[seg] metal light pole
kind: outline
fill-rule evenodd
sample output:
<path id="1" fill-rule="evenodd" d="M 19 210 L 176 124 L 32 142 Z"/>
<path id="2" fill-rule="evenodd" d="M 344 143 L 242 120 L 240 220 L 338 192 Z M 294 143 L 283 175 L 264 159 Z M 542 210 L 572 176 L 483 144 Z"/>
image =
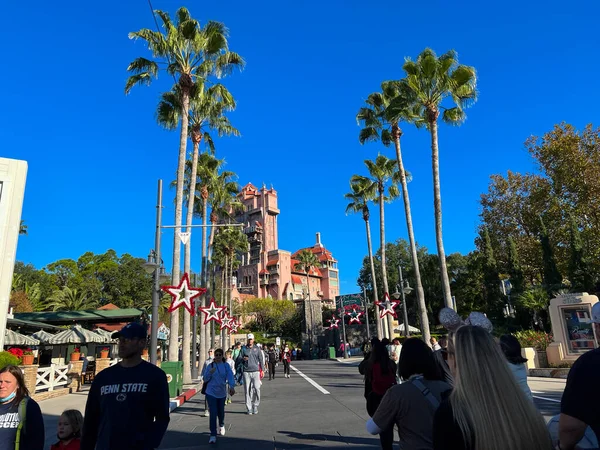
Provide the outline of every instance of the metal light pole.
<path id="1" fill-rule="evenodd" d="M 369 326 L 368 305 L 368 299 L 366 293 L 366 289 L 367 288 L 363 287 L 363 295 L 364 301 L 365 315 L 366 325 L 367 337 L 367 341 L 370 342 L 370 331 Z"/>
<path id="2" fill-rule="evenodd" d="M 192 356 L 191 360 L 192 364 L 191 373 L 191 377 L 194 381 L 199 378 L 199 371 L 197 357 L 196 353 L 197 351 L 197 318 L 198 310 L 196 302 L 196 297 L 193 300 L 193 305 L 194 313 L 192 317 Z M 196 274 L 194 274 L 194 284 L 196 284 Z"/>
<path id="3" fill-rule="evenodd" d="M 408 285 L 408 281 L 405 286 L 401 265 L 399 267 L 400 294 L 402 301 L 403 316 L 404 326 L 404 336 L 409 338 L 410 334 L 409 330 L 408 317 L 406 303 L 405 294 L 409 294 L 413 289 Z M 396 297 L 396 294 L 393 295 Z"/>
<path id="4" fill-rule="evenodd" d="M 151 363 L 157 365 L 158 325 L 159 295 L 160 291 L 160 264 L 161 258 L 160 254 L 161 240 L 161 226 L 162 204 L 162 180 L 158 179 L 158 184 L 157 205 L 155 238 L 154 259 L 155 257 L 154 279 L 152 295 L 152 307 L 151 330 L 151 344 L 150 359 Z"/>
<path id="5" fill-rule="evenodd" d="M 341 314 L 342 324 L 342 341 L 344 350 L 343 351 L 343 355 L 344 359 L 347 359 L 348 357 L 347 341 L 346 337 L 345 326 L 345 311 L 343 303 L 342 304 Z"/>

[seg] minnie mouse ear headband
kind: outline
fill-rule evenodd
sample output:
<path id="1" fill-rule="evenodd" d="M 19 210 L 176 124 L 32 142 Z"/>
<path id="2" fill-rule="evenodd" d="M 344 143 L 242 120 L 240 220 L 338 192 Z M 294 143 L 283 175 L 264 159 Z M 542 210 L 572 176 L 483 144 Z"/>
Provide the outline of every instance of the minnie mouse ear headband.
<path id="1" fill-rule="evenodd" d="M 478 312 L 471 312 L 467 318 L 463 321 L 456 311 L 450 308 L 443 308 L 439 314 L 440 323 L 450 332 L 454 332 L 459 328 L 464 325 L 478 326 L 484 329 L 489 333 L 493 331 L 493 326 L 489 319 L 482 313 Z"/>

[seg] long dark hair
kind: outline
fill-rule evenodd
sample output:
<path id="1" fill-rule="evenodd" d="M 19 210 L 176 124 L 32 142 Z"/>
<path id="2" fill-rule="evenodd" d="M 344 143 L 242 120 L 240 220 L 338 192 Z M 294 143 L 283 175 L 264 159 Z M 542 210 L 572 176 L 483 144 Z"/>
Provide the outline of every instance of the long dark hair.
<path id="1" fill-rule="evenodd" d="M 399 371 L 400 375 L 404 380 L 408 380 L 412 375 L 421 374 L 428 380 L 441 380 L 442 378 L 434 359 L 432 351 L 421 339 L 415 338 L 408 338 L 403 345 L 399 360 Z"/>
<path id="2" fill-rule="evenodd" d="M 384 375 L 394 371 L 393 367 L 395 363 L 390 359 L 387 348 L 383 341 L 381 342 L 375 342 L 372 348 L 369 361 L 369 369 L 372 370 L 375 363 L 379 363 L 381 374 Z"/>
<path id="3" fill-rule="evenodd" d="M 30 394 L 25 384 L 23 374 L 20 368 L 16 366 L 12 365 L 8 365 L 1 369 L 0 370 L 0 374 L 5 373 L 9 373 L 15 377 L 17 382 L 17 388 L 15 398 L 13 401 L 17 404 L 19 404 L 23 398 L 30 395 Z"/>

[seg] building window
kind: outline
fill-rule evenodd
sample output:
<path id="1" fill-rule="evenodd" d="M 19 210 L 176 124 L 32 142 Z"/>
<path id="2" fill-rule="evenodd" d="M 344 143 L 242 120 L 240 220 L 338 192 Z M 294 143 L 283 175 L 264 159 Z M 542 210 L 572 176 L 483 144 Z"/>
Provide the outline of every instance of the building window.
<path id="1" fill-rule="evenodd" d="M 336 279 L 337 279 L 338 275 L 336 271 L 330 270 L 329 271 L 329 278 Z"/>

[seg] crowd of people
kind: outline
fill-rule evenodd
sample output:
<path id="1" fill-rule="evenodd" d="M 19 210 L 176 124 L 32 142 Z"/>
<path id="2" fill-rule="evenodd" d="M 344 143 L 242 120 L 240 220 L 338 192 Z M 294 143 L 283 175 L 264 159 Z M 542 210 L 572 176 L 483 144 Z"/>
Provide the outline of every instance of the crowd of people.
<path id="1" fill-rule="evenodd" d="M 401 450 L 572 450 L 576 448 L 599 448 L 594 435 L 599 436 L 600 416 L 596 388 L 600 366 L 600 349 L 589 351 L 579 359 L 570 371 L 562 401 L 558 428 L 554 435 L 533 402 L 533 395 L 527 383 L 527 370 L 518 340 L 513 335 L 504 335 L 497 339 L 492 334 L 492 324 L 483 314 L 473 313 L 463 322 L 453 310 L 445 309 L 440 314 L 440 321 L 448 329 L 448 335 L 438 341 L 432 337 L 431 348 L 420 339 L 410 338 L 403 342 L 373 339 L 365 348 L 364 360 L 359 364 L 359 371 L 364 377 L 366 408 L 370 418 L 366 425 L 368 433 L 379 435 L 382 450 L 393 449 L 394 429 L 398 429 Z M 596 335 L 600 338 L 600 302 L 591 311 Z"/>

